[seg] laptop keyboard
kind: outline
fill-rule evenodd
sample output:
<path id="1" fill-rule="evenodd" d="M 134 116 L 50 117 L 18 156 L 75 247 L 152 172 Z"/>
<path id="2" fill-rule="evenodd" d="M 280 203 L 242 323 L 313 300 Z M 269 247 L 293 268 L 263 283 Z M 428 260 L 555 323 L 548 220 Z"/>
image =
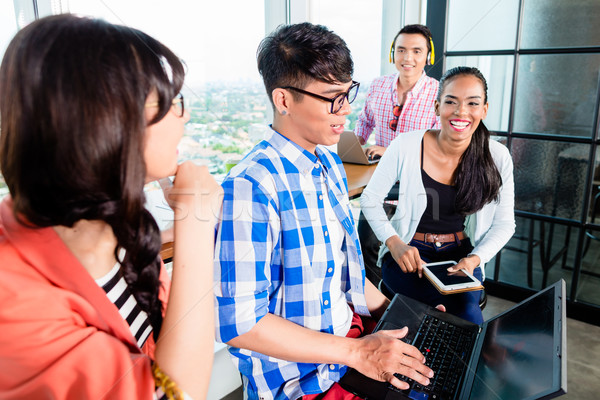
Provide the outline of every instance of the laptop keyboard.
<path id="1" fill-rule="evenodd" d="M 457 387 L 461 384 L 461 380 L 465 367 L 468 362 L 473 342 L 473 334 L 468 331 L 441 320 L 426 314 L 412 342 L 426 358 L 426 363 L 435 373 L 428 386 L 421 385 L 411 379 L 399 374 L 395 374 L 399 379 L 409 383 L 411 388 L 403 391 L 409 398 L 421 400 L 440 400 L 453 399 L 457 391 Z M 390 389 L 400 391 L 390 383 Z"/>

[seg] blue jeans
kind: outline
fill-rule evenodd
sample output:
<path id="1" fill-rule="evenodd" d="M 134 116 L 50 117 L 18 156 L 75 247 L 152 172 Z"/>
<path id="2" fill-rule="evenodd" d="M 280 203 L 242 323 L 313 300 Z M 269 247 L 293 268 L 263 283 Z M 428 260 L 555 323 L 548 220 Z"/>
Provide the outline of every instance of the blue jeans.
<path id="1" fill-rule="evenodd" d="M 483 322 L 482 312 L 479 306 L 481 291 L 472 291 L 448 295 L 441 294 L 426 277 L 421 278 L 415 273 L 404 273 L 392 257 L 391 253 L 387 253 L 382 260 L 382 275 L 384 284 L 395 293 L 399 293 L 420 301 L 434 307 L 439 304 L 443 304 L 448 312 L 469 321 L 479 324 Z M 452 260 L 457 262 L 468 255 L 472 251 L 473 247 L 469 239 L 466 238 L 458 243 L 454 242 L 444 243 L 438 248 L 431 243 L 413 240 L 408 244 L 418 249 L 422 260 L 428 263 L 433 262 Z M 476 267 L 473 274 L 478 280 L 482 281 L 482 273 L 480 267 Z"/>

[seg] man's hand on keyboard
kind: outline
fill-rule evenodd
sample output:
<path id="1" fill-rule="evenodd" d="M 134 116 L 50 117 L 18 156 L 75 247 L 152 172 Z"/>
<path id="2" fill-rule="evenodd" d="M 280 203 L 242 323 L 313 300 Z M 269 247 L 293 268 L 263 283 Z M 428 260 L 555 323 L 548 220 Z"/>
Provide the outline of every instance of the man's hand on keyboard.
<path id="1" fill-rule="evenodd" d="M 386 381 L 400 389 L 407 389 L 409 385 L 395 377 L 393 373 L 398 373 L 414 380 L 423 385 L 429 385 L 429 378 L 433 378 L 433 371 L 424 364 L 425 358 L 415 347 L 400 340 L 406 336 L 409 329 L 405 328 L 397 330 L 379 331 L 356 340 L 356 345 L 351 354 L 351 361 L 347 364 L 370 378 L 380 381 Z"/>

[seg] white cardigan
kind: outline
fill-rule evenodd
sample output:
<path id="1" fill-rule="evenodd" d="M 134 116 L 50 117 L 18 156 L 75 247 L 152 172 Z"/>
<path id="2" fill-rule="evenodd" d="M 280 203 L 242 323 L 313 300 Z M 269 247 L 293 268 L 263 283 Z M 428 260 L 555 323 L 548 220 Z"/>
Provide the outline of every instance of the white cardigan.
<path id="1" fill-rule="evenodd" d="M 409 243 L 414 235 L 426 207 L 426 194 L 421 177 L 420 164 L 421 143 L 425 130 L 401 134 L 393 140 L 381 159 L 368 185 L 361 195 L 361 208 L 378 239 L 384 244 L 380 248 L 378 266 L 382 258 L 389 250 L 385 244 L 388 238 L 397 234 L 403 242 Z M 515 230 L 513 164 L 508 148 L 493 140 L 489 141 L 489 149 L 502 178 L 502 183 L 498 201 L 492 201 L 475 213 L 467 216 L 465 223 L 465 232 L 475 246 L 471 253 L 479 256 L 481 260 L 480 266 L 485 279 L 484 265 L 508 242 Z M 400 188 L 397 208 L 395 214 L 388 220 L 382 206 L 385 197 L 396 181 L 399 181 Z"/>

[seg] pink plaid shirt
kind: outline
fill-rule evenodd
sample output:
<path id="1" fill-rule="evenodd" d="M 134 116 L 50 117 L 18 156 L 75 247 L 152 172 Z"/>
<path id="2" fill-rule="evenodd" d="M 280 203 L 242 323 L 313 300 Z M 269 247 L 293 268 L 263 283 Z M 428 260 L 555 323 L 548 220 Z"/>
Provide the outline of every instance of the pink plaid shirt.
<path id="1" fill-rule="evenodd" d="M 406 100 L 398 120 L 397 131 L 392 130 L 389 126 L 389 122 L 393 119 L 393 107 L 398 104 L 397 85 L 399 73 L 376 78 L 372 83 L 368 91 L 364 108 L 358 118 L 355 129 L 355 134 L 362 137 L 366 142 L 373 130 L 376 129 L 375 144 L 379 146 L 387 147 L 392 140 L 401 132 L 408 132 L 423 129 L 439 128 L 439 120 L 435 114 L 434 107 L 434 101 L 437 95 L 439 83 L 436 79 L 429 77 L 423 72 L 422 76 L 407 94 Z"/>

